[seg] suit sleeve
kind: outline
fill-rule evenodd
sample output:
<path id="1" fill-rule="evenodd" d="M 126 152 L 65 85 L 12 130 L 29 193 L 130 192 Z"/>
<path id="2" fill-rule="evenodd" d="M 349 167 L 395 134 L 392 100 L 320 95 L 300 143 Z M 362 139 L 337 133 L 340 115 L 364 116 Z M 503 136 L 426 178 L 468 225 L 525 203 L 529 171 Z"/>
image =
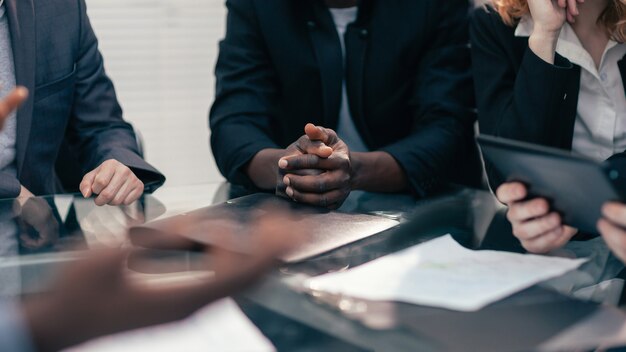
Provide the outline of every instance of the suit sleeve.
<path id="1" fill-rule="evenodd" d="M 216 97 L 210 113 L 211 145 L 214 156 L 219 169 L 229 182 L 249 186 L 253 185 L 243 169 L 260 150 L 271 148 L 279 148 L 273 135 L 272 128 L 276 114 L 274 110 L 276 106 L 278 86 L 276 75 L 265 47 L 252 1 L 246 0 L 228 0 L 226 4 L 228 11 L 226 35 L 219 45 L 219 55 L 215 69 L 216 81 Z"/>
<path id="2" fill-rule="evenodd" d="M 429 44 L 424 51 L 416 72 L 415 87 L 412 94 L 410 103 L 414 111 L 412 129 L 409 136 L 381 149 L 392 155 L 405 171 L 414 192 L 422 196 L 429 194 L 456 172 L 455 163 L 474 147 L 473 136 L 473 128 L 476 118 L 474 110 L 474 102 L 469 54 L 468 16 L 469 6 L 467 1 L 433 1 L 429 7 L 430 32 L 426 34 Z"/>
<path id="3" fill-rule="evenodd" d="M 513 47 L 515 39 L 513 29 L 504 24 L 497 13 L 490 9 L 480 8 L 473 13 L 470 28 L 473 68 L 480 128 L 481 133 L 543 145 L 557 147 L 563 143 L 556 138 L 555 128 L 569 125 L 566 114 L 559 113 L 565 110 L 567 102 L 567 88 L 572 79 L 577 79 L 577 71 L 568 60 L 557 54 L 554 65 L 545 62 L 527 47 L 518 70 L 505 49 Z M 497 188 L 504 180 L 494 172 L 493 168 L 487 163 L 486 167 L 492 187 Z"/>
<path id="4" fill-rule="evenodd" d="M 141 158 L 135 134 L 132 127 L 122 119 L 122 110 L 118 102 L 113 84 L 106 74 L 104 69 L 102 56 L 98 48 L 98 42 L 87 15 L 86 6 L 84 0 L 78 0 L 81 7 L 80 42 L 78 58 L 76 64 L 77 79 L 72 114 L 68 127 L 68 141 L 79 153 L 79 159 L 85 171 L 90 171 L 108 159 L 114 159 L 126 165 L 144 182 L 146 191 L 153 191 L 165 182 L 165 177 Z"/>

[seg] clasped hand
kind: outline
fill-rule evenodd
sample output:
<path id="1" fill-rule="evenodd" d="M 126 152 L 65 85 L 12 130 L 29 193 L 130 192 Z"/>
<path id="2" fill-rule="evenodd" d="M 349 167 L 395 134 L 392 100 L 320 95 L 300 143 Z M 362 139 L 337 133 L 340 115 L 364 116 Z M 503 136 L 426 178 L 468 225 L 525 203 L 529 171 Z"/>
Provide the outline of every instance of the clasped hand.
<path id="1" fill-rule="evenodd" d="M 285 150 L 285 155 L 278 161 L 278 172 L 277 193 L 290 198 L 298 202 L 334 209 L 339 208 L 348 196 L 352 188 L 352 167 L 349 148 L 337 135 L 335 131 L 308 123 L 305 127 L 305 134 Z"/>

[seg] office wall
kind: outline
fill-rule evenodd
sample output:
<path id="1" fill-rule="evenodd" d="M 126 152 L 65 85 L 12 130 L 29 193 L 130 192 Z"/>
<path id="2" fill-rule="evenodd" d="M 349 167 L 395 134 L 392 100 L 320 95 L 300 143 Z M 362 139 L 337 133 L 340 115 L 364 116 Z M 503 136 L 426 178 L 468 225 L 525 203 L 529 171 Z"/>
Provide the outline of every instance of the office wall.
<path id="1" fill-rule="evenodd" d="M 216 58 L 218 41 L 223 37 L 225 22 L 225 9 L 223 0 L 87 0 L 89 14 L 100 43 L 107 71 L 114 81 L 126 118 L 143 134 L 147 159 L 167 175 L 169 186 L 192 184 L 223 180 L 213 161 L 208 142 L 209 135 L 207 117 L 214 93 L 214 82 L 213 69 Z"/>

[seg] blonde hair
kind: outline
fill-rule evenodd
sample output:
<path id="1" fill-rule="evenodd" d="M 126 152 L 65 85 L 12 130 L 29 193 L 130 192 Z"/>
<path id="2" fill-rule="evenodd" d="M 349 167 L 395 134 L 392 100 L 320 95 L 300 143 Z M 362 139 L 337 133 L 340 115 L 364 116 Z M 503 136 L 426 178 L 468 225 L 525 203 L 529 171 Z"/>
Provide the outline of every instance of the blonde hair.
<path id="1" fill-rule="evenodd" d="M 598 20 L 605 25 L 612 39 L 618 42 L 622 43 L 626 42 L 626 0 L 610 0 L 609 4 Z M 526 0 L 490 0 L 491 4 L 506 24 L 510 26 L 514 26 L 520 18 L 530 13 L 529 7 Z"/>

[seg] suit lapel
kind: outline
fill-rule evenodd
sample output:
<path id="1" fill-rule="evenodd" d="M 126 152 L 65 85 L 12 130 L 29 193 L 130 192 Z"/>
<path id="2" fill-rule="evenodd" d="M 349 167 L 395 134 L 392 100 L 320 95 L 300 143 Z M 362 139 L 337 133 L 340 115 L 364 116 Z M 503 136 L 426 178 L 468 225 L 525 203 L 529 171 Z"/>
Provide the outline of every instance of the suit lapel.
<path id="1" fill-rule="evenodd" d="M 35 89 L 36 55 L 36 36 L 35 17 L 33 0 L 6 0 L 7 10 L 9 17 L 12 45 L 14 56 L 14 62 L 16 78 L 16 83 L 27 88 L 30 93 L 30 97 L 20 108 L 17 113 L 17 131 L 16 142 L 18 178 L 21 173 L 25 159 L 31 127 L 33 114 L 33 105 Z"/>
<path id="2" fill-rule="evenodd" d="M 324 119 L 325 127 L 332 128 L 336 128 L 338 122 L 338 118 L 342 94 L 343 68 L 343 59 L 339 38 L 331 16 L 329 12 L 320 1 L 308 1 L 311 10 L 307 12 L 308 18 L 306 23 L 313 46 L 320 73 L 324 108 Z"/>

